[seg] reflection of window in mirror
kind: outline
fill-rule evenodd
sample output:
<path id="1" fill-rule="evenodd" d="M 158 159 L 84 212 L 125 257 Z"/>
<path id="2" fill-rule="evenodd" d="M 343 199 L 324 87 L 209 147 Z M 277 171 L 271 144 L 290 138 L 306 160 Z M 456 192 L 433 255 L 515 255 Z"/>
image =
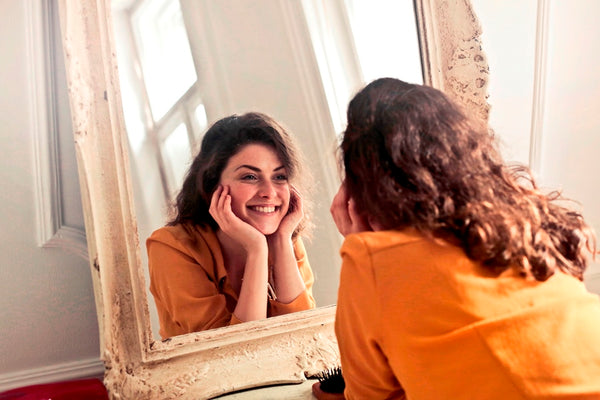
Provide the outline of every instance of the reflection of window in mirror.
<path id="1" fill-rule="evenodd" d="M 161 146 L 163 160 L 164 160 L 166 172 L 170 172 L 171 176 L 167 181 L 176 183 L 170 188 L 174 190 L 182 184 L 184 175 L 186 171 L 187 163 L 180 161 L 191 159 L 192 156 L 188 136 L 188 131 L 183 123 L 180 123 L 171 134 L 168 135 Z"/>
<path id="2" fill-rule="evenodd" d="M 347 6 L 350 23 L 362 73 L 364 82 L 367 83 L 381 77 L 392 77 L 415 83 L 422 83 L 422 78 L 420 54 L 415 15 L 412 1 L 376 0 L 372 1 L 352 0 L 344 0 Z"/>
<path id="3" fill-rule="evenodd" d="M 347 103 L 357 90 L 367 83 L 379 77 L 392 77 L 415 83 L 423 83 L 421 60 L 414 7 L 413 1 L 381 0 L 364 1 L 360 0 L 337 0 L 333 1 L 303 0 L 303 6 L 313 43 L 336 132 L 341 132 L 344 126 Z"/>
<path id="4" fill-rule="evenodd" d="M 170 0 L 137 0 L 133 1 L 115 1 L 113 7 L 123 102 L 125 121 L 130 143 L 130 152 L 135 171 L 144 171 L 144 185 L 140 201 L 145 204 L 149 214 L 154 210 L 164 210 L 181 183 L 192 153 L 197 148 L 201 133 L 206 127 L 206 117 L 200 97 L 201 93 L 179 2 Z M 146 174 L 159 178 L 152 181 L 157 183 L 146 185 L 151 180 Z"/>
<path id="5" fill-rule="evenodd" d="M 146 89 L 154 120 L 160 120 L 194 83 L 197 78 L 193 62 L 179 2 L 164 0 L 145 0 L 139 2 L 131 17 L 131 27 L 136 44 L 137 55 L 142 71 L 144 85 Z"/>

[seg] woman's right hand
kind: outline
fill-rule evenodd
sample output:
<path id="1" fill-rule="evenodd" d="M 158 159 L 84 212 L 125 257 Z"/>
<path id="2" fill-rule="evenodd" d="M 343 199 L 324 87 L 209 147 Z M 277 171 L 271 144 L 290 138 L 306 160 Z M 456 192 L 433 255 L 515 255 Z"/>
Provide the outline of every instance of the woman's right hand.
<path id="1" fill-rule="evenodd" d="M 349 234 L 373 230 L 368 221 L 360 215 L 356 209 L 356 203 L 348 194 L 344 182 L 342 182 L 338 191 L 333 200 L 330 208 L 330 212 L 339 231 L 344 237 Z"/>
<path id="2" fill-rule="evenodd" d="M 219 185 L 212 196 L 209 211 L 211 215 L 224 233 L 238 243 L 247 251 L 262 245 L 266 245 L 266 237 L 251 225 L 245 222 L 233 213 L 231 206 L 231 196 L 229 193 L 229 187 Z"/>

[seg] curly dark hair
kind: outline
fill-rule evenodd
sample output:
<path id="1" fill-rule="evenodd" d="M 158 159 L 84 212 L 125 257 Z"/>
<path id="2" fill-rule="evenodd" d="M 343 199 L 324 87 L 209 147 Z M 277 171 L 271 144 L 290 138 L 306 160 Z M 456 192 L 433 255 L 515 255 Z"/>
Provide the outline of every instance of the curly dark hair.
<path id="1" fill-rule="evenodd" d="M 355 201 L 359 210 L 386 229 L 399 229 L 413 227 L 427 236 L 444 236 L 454 238 L 470 258 L 499 273 L 514 265 L 525 276 L 544 282 L 558 270 L 582 279 L 587 263 L 586 250 L 595 255 L 596 249 L 595 235 L 579 213 L 557 203 L 563 199 L 558 191 L 544 194 L 536 185 L 528 168 L 505 165 L 496 146 L 494 135 L 484 122 L 468 115 L 442 92 L 427 86 L 411 84 L 393 78 L 383 78 L 374 81 L 361 90 L 350 102 L 347 115 L 348 123 L 339 149 L 345 171 L 345 184 L 349 194 Z"/>
<path id="2" fill-rule="evenodd" d="M 233 115 L 223 118 L 216 122 L 208 129 L 203 137 L 200 150 L 194 159 L 185 176 L 182 187 L 177 196 L 173 208 L 174 217 L 166 225 L 173 225 L 185 223 L 218 229 L 218 225 L 209 212 L 211 198 L 219 183 L 222 173 L 231 157 L 238 153 L 245 146 L 251 144 L 262 144 L 271 147 L 277 154 L 286 169 L 289 182 L 295 186 L 303 196 L 304 218 L 294 232 L 294 238 L 309 226 L 311 203 L 306 197 L 307 191 L 306 183 L 309 179 L 303 165 L 301 153 L 293 137 L 278 123 L 272 118 L 264 114 L 256 112 L 251 112 L 241 115 Z"/>

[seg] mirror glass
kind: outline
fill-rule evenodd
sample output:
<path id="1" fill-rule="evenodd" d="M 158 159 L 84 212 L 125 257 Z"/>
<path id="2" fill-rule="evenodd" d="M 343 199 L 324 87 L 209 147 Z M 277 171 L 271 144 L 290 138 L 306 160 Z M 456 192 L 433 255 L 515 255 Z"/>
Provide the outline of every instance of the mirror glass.
<path id="1" fill-rule="evenodd" d="M 314 229 L 310 238 L 304 239 L 315 278 L 313 293 L 318 307 L 335 304 L 340 264 L 338 253 L 341 239 L 329 215 L 329 206 L 339 182 L 334 153 L 338 135 L 343 129 L 347 103 L 354 93 L 367 82 L 382 76 L 390 76 L 417 83 L 423 82 L 418 38 L 412 1 L 382 0 L 263 0 L 259 2 L 244 0 L 113 0 L 112 15 L 125 120 L 128 137 L 131 172 L 142 259 L 147 274 L 145 239 L 167 221 L 170 202 L 178 190 L 190 161 L 197 152 L 204 131 L 216 120 L 231 114 L 258 111 L 272 116 L 297 137 L 313 177 Z M 158 338 L 158 321 L 152 295 L 147 292 L 153 335 Z"/>

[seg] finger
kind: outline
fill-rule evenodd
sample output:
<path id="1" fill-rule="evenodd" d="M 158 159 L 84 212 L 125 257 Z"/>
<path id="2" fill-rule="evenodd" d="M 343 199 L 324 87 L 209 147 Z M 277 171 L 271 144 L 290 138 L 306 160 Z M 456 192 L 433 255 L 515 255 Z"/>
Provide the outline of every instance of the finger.
<path id="1" fill-rule="evenodd" d="M 220 184 L 215 190 L 212 195 L 211 200 L 211 204 L 214 204 L 219 198 L 223 189 L 223 188 Z"/>
<path id="2" fill-rule="evenodd" d="M 229 194 L 229 187 L 223 185 L 221 193 L 218 200 L 218 208 L 221 212 L 224 208 L 224 204 L 225 200 Z"/>
<path id="3" fill-rule="evenodd" d="M 384 230 L 384 229 L 383 225 L 376 221 L 373 217 L 369 216 L 367 220 L 371 230 L 374 231 L 379 231 Z"/>
<path id="4" fill-rule="evenodd" d="M 234 223 L 236 218 L 233 212 L 231 207 L 232 199 L 229 193 L 229 187 L 225 186 L 221 195 L 219 199 L 219 205 L 218 210 L 221 221 L 224 224 L 230 225 Z"/>
<path id="5" fill-rule="evenodd" d="M 353 199 L 349 199 L 347 203 L 348 214 L 350 218 L 353 222 L 355 221 L 359 221 L 360 219 L 359 213 L 357 212 L 356 203 Z"/>
<path id="6" fill-rule="evenodd" d="M 211 202 L 209 207 L 209 211 L 212 215 L 216 210 L 218 203 L 222 190 L 222 186 L 219 185 L 215 190 L 212 195 L 211 198 Z"/>
<path id="7" fill-rule="evenodd" d="M 348 202 L 348 211 L 349 217 L 352 222 L 352 228 L 354 232 L 358 232 L 370 230 L 370 226 L 366 220 L 362 216 L 357 209 L 356 203 L 354 199 L 350 199 Z"/>
<path id="8" fill-rule="evenodd" d="M 340 193 L 341 201 L 347 203 L 348 200 L 349 202 L 350 197 L 346 187 L 346 183 L 344 182 L 342 182 L 338 191 L 339 195 Z"/>
<path id="9" fill-rule="evenodd" d="M 351 228 L 351 220 L 349 214 L 348 215 L 347 203 L 341 203 L 340 201 L 336 201 L 331 208 L 331 213 L 337 228 L 340 233 L 344 236 L 348 234 Z"/>
<path id="10" fill-rule="evenodd" d="M 299 192 L 295 187 L 291 186 L 290 193 L 290 197 L 289 212 L 298 212 L 303 215 L 303 201 L 302 197 Z"/>
<path id="11" fill-rule="evenodd" d="M 233 213 L 231 205 L 232 201 L 231 195 L 227 194 L 226 194 L 222 197 L 224 197 L 223 202 L 223 208 L 222 208 L 228 215 L 231 213 Z"/>
<path id="12" fill-rule="evenodd" d="M 348 199 L 346 194 L 341 185 L 340 188 L 334 197 L 331 204 L 330 211 L 333 213 L 335 209 L 345 209 L 347 206 Z"/>

